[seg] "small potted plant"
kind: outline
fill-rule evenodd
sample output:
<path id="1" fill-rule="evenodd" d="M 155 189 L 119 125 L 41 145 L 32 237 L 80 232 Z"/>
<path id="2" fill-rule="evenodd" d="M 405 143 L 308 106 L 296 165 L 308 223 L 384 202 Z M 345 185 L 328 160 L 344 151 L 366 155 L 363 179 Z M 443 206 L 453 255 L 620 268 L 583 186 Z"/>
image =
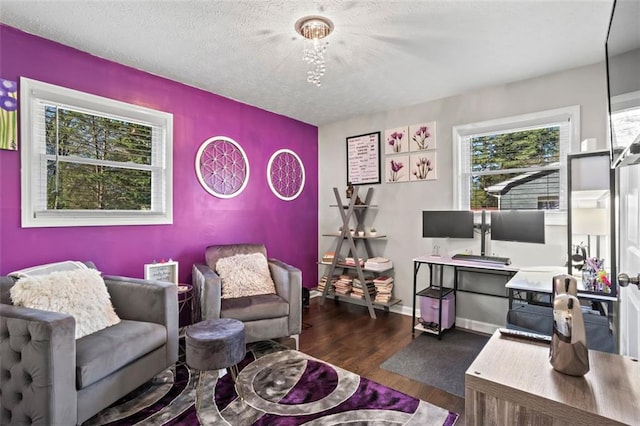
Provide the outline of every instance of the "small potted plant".
<path id="1" fill-rule="evenodd" d="M 375 237 L 377 233 L 376 229 L 372 227 L 369 232 L 370 236 Z"/>
<path id="2" fill-rule="evenodd" d="M 355 235 L 355 231 L 352 227 L 350 230 L 350 232 L 352 236 Z"/>
<path id="3" fill-rule="evenodd" d="M 358 235 L 361 237 L 364 237 L 365 233 L 363 229 L 362 231 L 358 231 Z"/>

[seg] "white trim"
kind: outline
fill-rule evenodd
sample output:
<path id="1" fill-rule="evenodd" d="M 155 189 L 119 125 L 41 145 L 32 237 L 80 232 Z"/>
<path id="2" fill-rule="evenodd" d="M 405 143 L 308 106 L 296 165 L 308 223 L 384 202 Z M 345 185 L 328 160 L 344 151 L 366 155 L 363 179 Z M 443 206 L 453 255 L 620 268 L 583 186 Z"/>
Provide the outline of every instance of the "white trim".
<path id="1" fill-rule="evenodd" d="M 21 149 L 21 181 L 22 195 L 21 199 L 22 227 L 50 227 L 173 224 L 173 168 L 173 115 L 168 113 L 34 80 L 20 77 Z M 159 169 L 162 180 L 153 184 L 162 186 L 162 200 L 152 199 L 153 210 L 148 212 L 138 211 L 35 211 L 37 190 L 46 184 L 46 173 L 42 173 L 40 159 L 45 156 L 44 145 L 37 142 L 35 124 L 38 118 L 37 108 L 41 100 L 60 105 L 70 105 L 70 109 L 95 113 L 131 122 L 155 126 L 161 129 L 160 140 L 163 147 Z M 38 146 L 42 152 L 34 152 Z"/>
<path id="2" fill-rule="evenodd" d="M 453 152 L 453 177 L 454 209 L 463 209 L 462 197 L 467 195 L 461 188 L 461 170 L 463 170 L 461 147 L 465 136 L 487 133 L 494 133 L 507 130 L 531 128 L 555 122 L 569 121 L 569 136 L 570 146 L 568 151 L 561 148 L 560 157 L 561 164 L 560 171 L 561 186 L 560 191 L 562 199 L 566 190 L 565 171 L 567 154 L 578 151 L 580 142 L 580 105 L 572 106 L 502 118 L 461 125 L 453 126 L 452 130 Z"/>
<path id="3" fill-rule="evenodd" d="M 304 165 L 302 161 L 298 155 L 293 151 L 289 149 L 280 149 L 272 154 L 268 162 L 267 169 L 267 174 L 268 184 L 273 194 L 280 199 L 284 201 L 291 201 L 297 198 L 302 192 L 304 188 L 305 184 L 305 170 Z M 282 153 L 287 153 L 292 155 L 298 162 L 301 168 L 302 176 L 301 182 L 300 186 L 295 194 L 289 197 L 284 196 L 277 191 L 274 186 L 271 175 L 271 170 L 273 162 L 277 156 Z"/>
<path id="4" fill-rule="evenodd" d="M 503 326 L 501 325 L 493 324 L 460 317 L 456 317 L 455 323 L 456 327 L 473 331 L 485 333 L 491 335 L 499 328 Z M 396 304 L 390 307 L 390 311 L 399 314 L 406 316 L 413 316 L 413 310 L 411 306 Z M 322 297 L 322 292 L 315 290 L 310 290 L 310 298 Z M 416 314 L 415 318 L 421 318 L 420 309 L 416 306 Z M 416 331 L 417 336 L 420 332 Z"/>
<path id="5" fill-rule="evenodd" d="M 456 317 L 456 328 L 460 328 L 473 331 L 487 334 L 491 335 L 499 328 L 505 325 L 500 325 L 483 322 L 470 319 L 466 318 Z"/>

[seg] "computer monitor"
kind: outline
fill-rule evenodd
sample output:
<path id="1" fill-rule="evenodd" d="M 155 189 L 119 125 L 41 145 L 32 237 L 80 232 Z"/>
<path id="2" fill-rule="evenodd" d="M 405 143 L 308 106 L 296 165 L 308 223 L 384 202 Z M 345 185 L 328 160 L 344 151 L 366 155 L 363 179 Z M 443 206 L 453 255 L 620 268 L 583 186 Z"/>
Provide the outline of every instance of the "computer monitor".
<path id="1" fill-rule="evenodd" d="M 545 244 L 545 214 L 543 210 L 506 210 L 504 211 L 492 211 L 490 227 L 491 231 L 491 240 L 510 241 L 515 242 L 536 243 Z"/>
<path id="2" fill-rule="evenodd" d="M 474 238 L 474 216 L 472 211 L 447 210 L 443 211 L 433 210 L 423 211 L 423 238 Z"/>

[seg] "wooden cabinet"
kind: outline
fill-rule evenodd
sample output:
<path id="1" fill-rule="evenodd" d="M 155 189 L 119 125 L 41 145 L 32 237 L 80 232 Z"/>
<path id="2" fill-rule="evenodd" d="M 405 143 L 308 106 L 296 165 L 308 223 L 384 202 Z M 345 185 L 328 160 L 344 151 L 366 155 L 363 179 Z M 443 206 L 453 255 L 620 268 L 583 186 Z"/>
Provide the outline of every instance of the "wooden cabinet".
<path id="1" fill-rule="evenodd" d="M 604 425 L 637 424 L 640 420 L 640 364 L 633 358 L 597 351 L 589 351 L 590 371 L 583 377 L 570 376 L 555 371 L 549 363 L 549 345 L 503 337 L 497 330 L 465 373 L 465 416 L 467 425 Z"/>

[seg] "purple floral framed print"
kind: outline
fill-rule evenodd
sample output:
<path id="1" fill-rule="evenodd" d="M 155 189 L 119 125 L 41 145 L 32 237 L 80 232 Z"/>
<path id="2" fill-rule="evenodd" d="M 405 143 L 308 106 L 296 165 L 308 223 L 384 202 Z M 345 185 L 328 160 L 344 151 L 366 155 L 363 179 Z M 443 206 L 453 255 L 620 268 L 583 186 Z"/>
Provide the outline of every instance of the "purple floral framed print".
<path id="1" fill-rule="evenodd" d="M 397 155 L 393 156 L 386 156 L 386 166 L 385 170 L 386 176 L 386 182 L 389 183 L 408 182 L 411 171 L 410 163 L 410 159 L 409 155 Z"/>
<path id="2" fill-rule="evenodd" d="M 436 180 L 436 151 L 423 151 L 421 152 L 415 152 L 410 154 L 410 180 L 413 181 Z"/>
<path id="3" fill-rule="evenodd" d="M 417 124 L 409 126 L 409 140 L 407 141 L 410 147 L 409 151 L 417 151 L 432 150 L 437 148 L 436 143 L 436 121 L 422 124 Z"/>
<path id="4" fill-rule="evenodd" d="M 385 154 L 387 155 L 401 153 L 409 151 L 409 141 L 407 137 L 408 130 L 407 127 L 399 127 L 392 129 L 387 129 L 385 132 Z"/>
<path id="5" fill-rule="evenodd" d="M 18 99 L 17 82 L 0 78 L 0 149 L 13 150 L 18 150 L 17 129 Z"/>

